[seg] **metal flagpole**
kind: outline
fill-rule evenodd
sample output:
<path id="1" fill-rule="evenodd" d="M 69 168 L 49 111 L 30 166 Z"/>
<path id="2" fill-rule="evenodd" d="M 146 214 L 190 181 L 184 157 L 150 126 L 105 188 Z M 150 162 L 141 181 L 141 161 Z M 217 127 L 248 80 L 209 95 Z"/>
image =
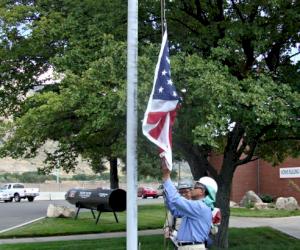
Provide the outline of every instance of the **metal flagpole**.
<path id="1" fill-rule="evenodd" d="M 137 250 L 138 245 L 137 222 L 137 155 L 136 151 L 137 139 L 137 58 L 138 54 L 137 50 L 138 44 L 138 0 L 128 0 L 128 19 L 127 42 L 128 42 L 127 49 L 127 159 L 126 163 L 127 171 L 127 214 L 126 221 L 127 250 Z"/>
<path id="2" fill-rule="evenodd" d="M 165 15 L 165 1 L 163 0 L 161 0 L 161 24 L 162 38 L 164 34 Z"/>

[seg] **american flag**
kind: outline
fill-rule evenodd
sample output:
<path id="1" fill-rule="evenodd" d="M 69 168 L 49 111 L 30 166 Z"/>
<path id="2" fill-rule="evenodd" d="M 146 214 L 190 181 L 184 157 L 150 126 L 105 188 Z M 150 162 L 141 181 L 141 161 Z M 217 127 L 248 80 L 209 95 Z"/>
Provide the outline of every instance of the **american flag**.
<path id="1" fill-rule="evenodd" d="M 160 156 L 165 159 L 165 163 L 170 170 L 172 170 L 172 128 L 176 115 L 176 111 L 180 99 L 177 93 L 171 78 L 168 42 L 167 33 L 165 30 L 163 37 L 162 44 L 157 65 L 156 66 L 153 87 L 149 100 L 146 112 L 145 113 L 143 123 L 143 133 L 146 137 L 160 148 Z"/>

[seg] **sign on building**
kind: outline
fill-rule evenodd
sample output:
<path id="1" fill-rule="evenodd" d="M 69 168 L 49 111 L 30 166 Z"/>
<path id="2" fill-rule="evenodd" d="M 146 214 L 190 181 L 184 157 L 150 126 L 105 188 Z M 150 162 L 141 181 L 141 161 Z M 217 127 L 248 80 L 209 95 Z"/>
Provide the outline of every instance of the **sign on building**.
<path id="1" fill-rule="evenodd" d="M 279 169 L 280 173 L 280 178 L 300 178 L 300 167 L 291 167 L 289 168 L 281 168 Z"/>

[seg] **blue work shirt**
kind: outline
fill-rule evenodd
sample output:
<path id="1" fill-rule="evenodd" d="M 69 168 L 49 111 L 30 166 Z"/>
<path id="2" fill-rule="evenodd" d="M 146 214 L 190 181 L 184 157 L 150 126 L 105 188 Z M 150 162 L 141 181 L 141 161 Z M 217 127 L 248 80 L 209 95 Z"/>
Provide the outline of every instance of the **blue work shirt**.
<path id="1" fill-rule="evenodd" d="M 167 205 L 171 212 L 173 216 L 177 217 L 181 217 L 182 219 L 177 235 L 177 240 L 185 242 L 204 242 L 208 239 L 208 235 L 210 231 L 211 227 L 212 219 L 212 213 L 210 208 L 201 200 L 188 200 L 181 196 L 177 191 L 170 179 L 168 179 L 163 183 L 165 191 Z"/>

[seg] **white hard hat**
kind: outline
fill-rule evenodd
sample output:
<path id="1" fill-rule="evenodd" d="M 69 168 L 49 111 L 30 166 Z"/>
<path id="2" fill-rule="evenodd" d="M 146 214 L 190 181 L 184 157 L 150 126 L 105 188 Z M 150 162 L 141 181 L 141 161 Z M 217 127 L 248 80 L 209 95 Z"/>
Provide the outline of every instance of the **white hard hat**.
<path id="1" fill-rule="evenodd" d="M 218 190 L 218 186 L 216 182 L 213 178 L 205 176 L 206 177 L 201 177 L 197 182 L 202 184 L 213 189 L 213 192 L 214 190 L 216 194 Z"/>

